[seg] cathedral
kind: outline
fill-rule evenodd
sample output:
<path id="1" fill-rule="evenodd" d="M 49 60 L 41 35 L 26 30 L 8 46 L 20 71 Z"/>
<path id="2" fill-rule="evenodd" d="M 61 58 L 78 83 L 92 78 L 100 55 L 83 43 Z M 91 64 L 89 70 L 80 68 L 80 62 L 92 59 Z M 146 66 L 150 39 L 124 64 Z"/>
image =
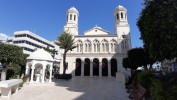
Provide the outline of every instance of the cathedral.
<path id="1" fill-rule="evenodd" d="M 78 30 L 79 30 L 78 25 L 79 16 L 79 12 L 76 8 L 72 7 L 67 11 L 67 18 L 66 23 L 63 30 L 71 34 L 74 38 L 75 44 L 78 47 L 73 50 L 68 52 L 66 56 L 66 61 L 68 66 L 66 72 L 72 74 L 72 76 L 80 76 L 84 77 L 87 76 L 91 77 L 95 76 L 102 77 L 115 77 L 117 73 L 122 72 L 120 73 L 125 73 L 128 71 L 127 70 L 123 68 L 122 61 L 123 58 L 127 56 L 127 51 L 131 48 L 131 44 L 130 29 L 127 18 L 127 11 L 124 7 L 119 5 L 114 11 L 114 15 L 115 23 L 114 30 L 115 30 L 113 35 L 111 34 L 106 30 L 98 26 L 96 26 L 84 32 L 83 35 L 79 35 Z M 63 67 L 60 67 L 60 71 L 62 74 L 63 70 Z M 61 65 L 59 66 L 63 66 L 61 61 Z"/>

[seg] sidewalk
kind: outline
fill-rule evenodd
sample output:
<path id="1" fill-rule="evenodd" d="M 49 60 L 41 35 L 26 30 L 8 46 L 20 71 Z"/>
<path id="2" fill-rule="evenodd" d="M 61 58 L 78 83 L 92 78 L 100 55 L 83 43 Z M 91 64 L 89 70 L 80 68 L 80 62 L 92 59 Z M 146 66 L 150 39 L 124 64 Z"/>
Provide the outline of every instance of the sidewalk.
<path id="1" fill-rule="evenodd" d="M 117 82 L 116 78 L 110 77 L 112 78 L 104 77 L 101 78 L 97 77 L 89 78 L 75 77 L 68 81 L 64 80 L 58 80 L 51 84 L 25 84 L 21 90 L 17 93 L 12 95 L 9 99 L 5 98 L 0 98 L 0 100 L 129 100 L 128 95 L 126 92 L 125 87 L 125 86 L 118 81 Z"/>

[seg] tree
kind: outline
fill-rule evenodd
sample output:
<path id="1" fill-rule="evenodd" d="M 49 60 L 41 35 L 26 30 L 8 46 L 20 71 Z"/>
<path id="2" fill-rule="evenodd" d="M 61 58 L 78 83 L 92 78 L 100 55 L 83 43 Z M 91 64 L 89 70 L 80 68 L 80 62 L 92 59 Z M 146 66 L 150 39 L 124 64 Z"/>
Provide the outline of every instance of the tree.
<path id="1" fill-rule="evenodd" d="M 16 64 L 20 64 L 19 65 L 24 63 L 25 62 L 24 58 L 25 60 L 25 55 L 23 53 L 22 48 L 21 48 L 17 46 L 6 44 L 1 44 L 0 49 L 0 61 L 3 67 L 2 71 L 2 75 L 0 76 L 2 76 L 1 80 L 5 80 L 6 76 L 6 72 L 9 66 L 10 68 L 11 66 L 12 63 Z"/>
<path id="2" fill-rule="evenodd" d="M 62 49 L 64 49 L 63 60 L 63 69 L 64 67 L 63 72 L 64 76 L 67 68 L 66 58 L 66 55 L 69 50 L 73 50 L 73 49 L 77 47 L 75 46 L 74 45 L 74 37 L 73 39 L 72 35 L 68 34 L 70 33 L 64 32 L 59 36 L 58 37 L 58 38 L 56 42 L 54 43 L 57 45 Z"/>
<path id="3" fill-rule="evenodd" d="M 123 67 L 127 69 L 128 68 L 130 68 L 131 64 L 130 65 L 129 58 L 127 56 L 125 59 L 124 57 L 122 63 Z"/>
<path id="4" fill-rule="evenodd" d="M 165 59 L 169 59 L 170 60 L 176 57 L 177 57 L 177 16 L 177 0 L 145 0 L 144 6 L 145 6 L 141 13 L 137 23 L 137 27 L 138 26 L 141 33 L 141 38 L 139 39 L 142 39 L 144 43 L 144 47 L 149 53 L 151 58 L 153 58 L 156 60 L 161 61 Z"/>
<path id="5" fill-rule="evenodd" d="M 133 70 L 135 70 L 139 67 L 144 66 L 144 69 L 147 70 L 147 65 L 153 66 L 152 65 L 155 61 L 150 58 L 149 53 L 144 50 L 144 48 L 140 48 L 142 47 L 138 48 L 135 48 L 128 51 L 128 57 L 124 58 L 123 61 L 123 65 L 125 68 L 129 68 Z"/>

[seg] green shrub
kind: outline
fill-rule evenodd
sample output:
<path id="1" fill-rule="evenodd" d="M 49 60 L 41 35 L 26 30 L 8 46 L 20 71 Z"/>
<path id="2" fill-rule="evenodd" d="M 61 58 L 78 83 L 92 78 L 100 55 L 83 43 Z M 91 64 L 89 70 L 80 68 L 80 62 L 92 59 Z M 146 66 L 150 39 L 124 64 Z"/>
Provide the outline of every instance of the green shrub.
<path id="1" fill-rule="evenodd" d="M 9 79 L 15 79 L 19 78 L 20 73 L 21 69 L 21 66 L 17 64 L 12 63 L 10 67 L 8 67 L 6 75 L 7 75 L 6 77 L 7 81 Z"/>
<path id="2" fill-rule="evenodd" d="M 151 78 L 155 78 L 154 77 L 151 71 L 143 71 L 145 72 L 138 73 L 138 83 L 144 87 L 144 88 L 149 89 L 151 82 Z"/>
<path id="3" fill-rule="evenodd" d="M 177 94 L 176 96 L 177 92 L 177 83 L 176 85 L 177 80 L 173 78 L 169 79 L 169 81 L 164 81 L 157 79 L 151 79 L 152 82 L 150 90 L 150 93 L 153 100 L 177 100 Z"/>

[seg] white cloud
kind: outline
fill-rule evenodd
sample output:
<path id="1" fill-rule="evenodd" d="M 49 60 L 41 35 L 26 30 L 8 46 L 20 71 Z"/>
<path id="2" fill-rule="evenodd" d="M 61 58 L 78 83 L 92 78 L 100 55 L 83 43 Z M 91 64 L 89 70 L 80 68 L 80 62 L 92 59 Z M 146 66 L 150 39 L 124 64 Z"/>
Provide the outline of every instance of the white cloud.
<path id="1" fill-rule="evenodd" d="M 9 36 L 3 33 L 0 33 L 0 40 L 8 40 L 6 39 L 11 38 Z"/>

